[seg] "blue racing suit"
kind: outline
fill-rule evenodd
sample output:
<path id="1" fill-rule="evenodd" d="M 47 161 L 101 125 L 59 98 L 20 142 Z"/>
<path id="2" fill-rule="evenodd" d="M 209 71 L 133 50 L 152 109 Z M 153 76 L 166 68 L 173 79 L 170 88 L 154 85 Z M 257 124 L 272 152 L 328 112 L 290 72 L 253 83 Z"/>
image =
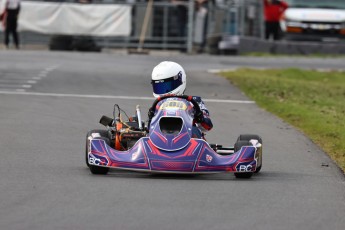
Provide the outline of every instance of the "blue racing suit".
<path id="1" fill-rule="evenodd" d="M 199 120 L 195 120 L 195 124 L 196 123 L 198 128 L 203 132 L 211 130 L 213 127 L 212 121 L 211 120 L 209 116 L 209 112 L 201 98 L 202 97 L 197 96 L 193 96 L 193 99 L 198 103 L 201 110 L 203 114 L 202 113 L 202 118 Z"/>

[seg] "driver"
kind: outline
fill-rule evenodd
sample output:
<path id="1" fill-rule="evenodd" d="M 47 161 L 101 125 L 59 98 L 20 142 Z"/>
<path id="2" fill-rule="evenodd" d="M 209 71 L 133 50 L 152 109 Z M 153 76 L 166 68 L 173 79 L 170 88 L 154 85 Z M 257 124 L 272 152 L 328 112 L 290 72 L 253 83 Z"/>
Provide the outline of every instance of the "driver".
<path id="1" fill-rule="evenodd" d="M 151 82 L 153 89 L 153 93 L 154 97 L 158 98 L 159 96 L 163 96 L 171 94 L 176 95 L 183 95 L 186 89 L 186 75 L 184 70 L 181 65 L 177 63 L 169 61 L 165 61 L 160 63 L 153 69 L 151 78 Z M 197 128 L 193 130 L 193 137 L 197 137 L 199 138 L 203 137 L 203 132 L 208 131 L 212 129 L 213 125 L 209 116 L 209 112 L 200 96 L 193 96 L 193 99 L 198 103 L 202 113 L 198 114 L 194 114 L 194 122 Z"/>

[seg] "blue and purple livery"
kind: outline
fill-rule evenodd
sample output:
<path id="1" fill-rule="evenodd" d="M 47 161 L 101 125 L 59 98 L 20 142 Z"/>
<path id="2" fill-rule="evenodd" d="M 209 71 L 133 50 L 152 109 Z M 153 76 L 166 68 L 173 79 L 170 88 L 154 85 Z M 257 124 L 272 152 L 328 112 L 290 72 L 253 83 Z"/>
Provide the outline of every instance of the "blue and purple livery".
<path id="1" fill-rule="evenodd" d="M 137 171 L 155 172 L 176 173 L 215 173 L 222 172 L 251 173 L 256 171 L 258 164 L 258 156 L 261 150 L 261 146 L 253 145 L 242 146 L 239 150 L 233 151 L 227 155 L 221 155 L 202 138 L 193 138 L 193 129 L 195 126 L 193 123 L 195 110 L 200 110 L 195 104 L 192 97 L 183 97 L 169 97 L 161 99 L 153 106 L 156 109 L 154 115 L 150 120 L 147 136 L 141 138 L 129 149 L 125 151 L 120 151 L 112 148 L 102 139 L 95 137 L 89 137 L 87 157 L 90 166 L 123 169 Z M 160 106 L 156 107 L 159 101 Z"/>

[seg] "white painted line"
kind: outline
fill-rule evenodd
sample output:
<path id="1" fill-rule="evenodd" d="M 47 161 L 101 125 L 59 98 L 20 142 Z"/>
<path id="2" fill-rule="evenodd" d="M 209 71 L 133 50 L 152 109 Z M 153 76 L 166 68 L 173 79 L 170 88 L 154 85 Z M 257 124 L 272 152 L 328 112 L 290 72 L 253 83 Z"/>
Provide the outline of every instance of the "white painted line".
<path id="1" fill-rule="evenodd" d="M 208 69 L 207 72 L 210 73 L 217 74 L 223 72 L 232 72 L 237 70 L 237 69 L 235 66 L 234 68 L 224 69 Z"/>
<path id="2" fill-rule="evenodd" d="M 58 68 L 60 66 L 58 65 L 52 65 L 54 66 L 47 67 L 45 70 L 50 72 L 51 71 L 52 71 Z"/>
<path id="3" fill-rule="evenodd" d="M 1 90 L 5 92 L 11 92 L 15 91 L 20 92 L 24 92 L 27 90 L 23 89 L 18 89 L 10 88 L 12 89 L 8 88 L 2 88 Z"/>
<path id="4" fill-rule="evenodd" d="M 0 84 L 0 88 L 23 88 L 23 85 L 21 84 Z"/>
<path id="5" fill-rule="evenodd" d="M 25 80 L 29 79 L 29 77 L 25 77 L 19 76 L 15 75 L 17 76 L 3 76 L 2 79 L 5 80 Z"/>
<path id="6" fill-rule="evenodd" d="M 66 94 L 48 93 L 28 92 L 16 92 L 0 91 L 0 94 L 17 95 L 36 96 L 57 97 L 62 97 L 83 98 L 104 99 L 114 99 L 135 100 L 148 100 L 152 101 L 156 98 L 150 97 L 143 97 L 123 96 L 103 95 L 90 95 L 70 94 Z M 254 101 L 242 100 L 231 100 L 211 99 L 204 99 L 202 100 L 206 102 L 227 103 L 250 104 L 254 104 L 255 102 Z"/>
<path id="7" fill-rule="evenodd" d="M 241 66 L 237 66 L 239 67 L 234 67 L 223 69 L 208 69 L 207 71 L 208 73 L 212 73 L 217 74 L 223 72 L 233 72 L 239 70 L 237 69 L 241 69 L 245 68 L 259 70 L 274 69 L 272 66 L 272 68 L 260 67 L 255 67 L 247 66 L 249 67 Z"/>
<path id="8" fill-rule="evenodd" d="M 31 88 L 33 86 L 29 85 L 22 85 L 23 88 Z"/>
<path id="9" fill-rule="evenodd" d="M 231 103 L 246 104 L 252 104 L 256 103 L 254 101 L 244 100 L 230 100 L 214 99 L 201 99 L 205 102 L 210 102 L 225 103 Z"/>
<path id="10" fill-rule="evenodd" d="M 208 73 L 212 73 L 217 74 L 223 72 L 233 72 L 239 69 L 247 68 L 249 69 L 260 70 L 277 69 L 277 68 L 273 67 L 264 67 L 244 66 L 237 66 L 239 67 L 235 67 L 224 69 L 208 69 L 207 71 Z M 344 71 L 343 69 L 339 69 L 321 68 L 304 68 L 307 70 L 312 70 L 320 72 L 340 72 Z M 279 69 L 284 69 L 282 68 L 278 68 Z"/>
<path id="11" fill-rule="evenodd" d="M 36 84 L 38 82 L 33 80 L 28 80 L 27 83 L 30 84 Z"/>
<path id="12" fill-rule="evenodd" d="M 27 77 L 26 79 L 0 79 L 0 83 L 5 83 L 3 84 L 10 83 L 14 84 L 18 83 L 17 84 L 21 82 L 26 82 L 28 81 Z"/>
<path id="13" fill-rule="evenodd" d="M 41 80 L 43 78 L 39 77 L 32 77 L 33 80 Z"/>

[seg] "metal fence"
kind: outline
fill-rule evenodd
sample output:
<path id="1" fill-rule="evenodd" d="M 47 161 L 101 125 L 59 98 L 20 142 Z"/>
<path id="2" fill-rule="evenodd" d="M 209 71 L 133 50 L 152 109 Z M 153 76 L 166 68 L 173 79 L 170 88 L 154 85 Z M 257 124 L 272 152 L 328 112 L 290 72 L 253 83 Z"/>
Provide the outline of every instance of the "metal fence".
<path id="1" fill-rule="evenodd" d="M 225 0 L 207 1 L 203 4 L 199 5 L 193 0 L 185 1 L 176 6 L 172 1 L 153 1 L 152 10 L 148 22 L 147 31 L 145 31 L 145 38 L 142 47 L 148 49 L 174 49 L 183 50 L 187 52 L 192 52 L 196 46 L 206 51 L 222 48 L 219 44 L 230 41 L 238 36 L 247 36 L 263 38 L 263 19 L 262 0 Z M 130 36 L 126 37 L 87 37 L 88 40 L 92 39 L 98 47 L 105 48 L 135 48 L 139 46 L 140 38 L 147 5 L 147 1 L 131 0 L 115 1 L 117 0 L 94 0 L 91 4 L 130 4 L 132 7 L 132 31 Z M 22 45 L 37 44 L 52 46 L 58 35 L 46 35 L 29 32 L 21 32 L 21 41 Z M 76 36 L 71 39 L 79 39 L 80 42 L 83 37 Z M 77 2 L 69 0 L 61 2 Z M 231 48 L 224 45 L 224 49 Z"/>

